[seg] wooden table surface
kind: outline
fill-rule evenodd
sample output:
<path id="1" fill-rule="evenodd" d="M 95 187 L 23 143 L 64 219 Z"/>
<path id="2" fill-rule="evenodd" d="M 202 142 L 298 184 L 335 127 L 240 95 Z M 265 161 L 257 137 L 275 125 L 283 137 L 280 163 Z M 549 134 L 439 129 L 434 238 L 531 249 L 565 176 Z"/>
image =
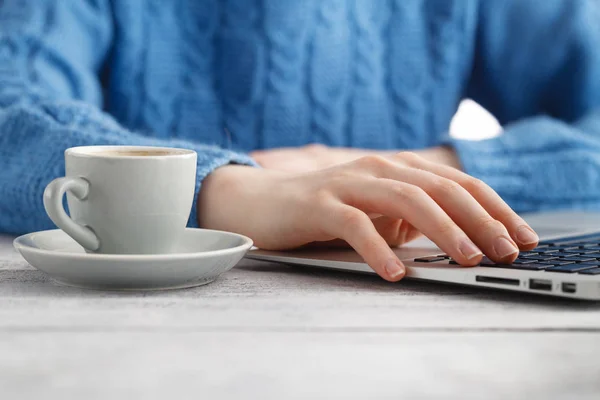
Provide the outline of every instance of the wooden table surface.
<path id="1" fill-rule="evenodd" d="M 101 292 L 56 286 L 42 273 L 32 268 L 12 249 L 12 237 L 0 236 L 0 399 L 42 399 L 189 398 L 200 399 L 241 398 L 260 399 L 351 398 L 372 399 L 469 398 L 482 399 L 600 399 L 600 304 L 586 303 L 437 284 L 413 282 L 387 283 L 373 276 L 295 268 L 246 260 L 211 285 L 186 290 L 144 293 Z"/>

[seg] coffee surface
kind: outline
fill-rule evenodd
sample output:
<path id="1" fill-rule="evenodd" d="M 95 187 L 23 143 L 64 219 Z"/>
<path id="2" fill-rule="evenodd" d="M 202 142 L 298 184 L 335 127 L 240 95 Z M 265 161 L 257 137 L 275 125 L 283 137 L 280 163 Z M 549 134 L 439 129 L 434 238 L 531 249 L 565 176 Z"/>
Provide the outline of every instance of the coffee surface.
<path id="1" fill-rule="evenodd" d="M 104 150 L 93 153 L 94 155 L 103 156 L 129 156 L 140 157 L 157 156 L 161 156 L 176 155 L 183 154 L 183 152 L 179 152 L 174 150 Z"/>

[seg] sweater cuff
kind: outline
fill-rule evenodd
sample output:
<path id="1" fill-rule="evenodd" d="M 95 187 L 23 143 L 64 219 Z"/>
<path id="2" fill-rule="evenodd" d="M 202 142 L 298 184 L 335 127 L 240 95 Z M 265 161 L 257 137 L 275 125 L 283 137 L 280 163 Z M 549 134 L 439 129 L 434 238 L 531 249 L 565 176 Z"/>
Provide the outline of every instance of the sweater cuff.
<path id="1" fill-rule="evenodd" d="M 518 198 L 527 182 L 531 182 L 533 172 L 520 159 L 518 152 L 510 151 L 505 139 L 506 133 L 496 138 L 481 140 L 469 140 L 450 138 L 445 142 L 454 148 L 464 172 L 485 182 L 507 201 L 516 197 Z"/>
<path id="2" fill-rule="evenodd" d="M 556 208 L 574 204 L 594 194 L 589 188 L 589 181 L 595 180 L 596 172 L 589 166 L 595 164 L 598 144 L 596 139 L 589 135 L 582 134 L 566 123 L 546 117 L 535 117 L 516 122 L 505 127 L 504 133 L 495 138 L 477 141 L 464 140 L 449 138 L 446 142 L 454 148 L 466 173 L 482 180 L 490 186 L 517 211 L 530 211 L 550 207 Z"/>

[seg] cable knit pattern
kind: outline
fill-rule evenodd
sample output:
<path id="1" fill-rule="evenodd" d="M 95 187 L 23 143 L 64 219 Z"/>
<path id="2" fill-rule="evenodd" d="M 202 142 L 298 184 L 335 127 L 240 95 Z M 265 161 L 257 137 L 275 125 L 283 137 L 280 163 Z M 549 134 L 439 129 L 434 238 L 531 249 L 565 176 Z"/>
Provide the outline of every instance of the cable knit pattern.
<path id="1" fill-rule="evenodd" d="M 206 0 L 200 2 L 196 0 L 182 0 L 179 8 L 178 21 L 183 24 L 180 32 L 182 45 L 174 47 L 181 58 L 182 64 L 171 65 L 171 69 L 180 68 L 180 100 L 174 109 L 178 114 L 178 134 L 195 136 L 199 140 L 206 143 L 223 144 L 223 124 L 221 106 L 221 100 L 218 95 L 216 82 L 218 78 L 216 47 L 218 30 L 220 26 L 221 0 Z M 159 78 L 158 82 L 170 82 Z M 163 4 L 164 0 L 157 0 Z M 170 28 L 174 31 L 179 30 Z"/>
<path id="2" fill-rule="evenodd" d="M 468 10 L 472 8 L 473 1 L 466 0 L 461 4 L 455 1 L 437 0 L 429 0 L 433 16 L 429 24 L 429 32 L 433 46 L 429 47 L 431 56 L 430 60 L 437 60 L 430 65 L 431 69 L 430 82 L 432 86 L 432 92 L 430 97 L 431 107 L 435 108 L 437 112 L 430 114 L 435 128 L 452 117 L 456 103 L 452 103 L 461 96 L 465 83 L 463 79 L 467 74 L 457 74 L 447 70 L 446 65 L 469 66 L 462 64 L 462 59 L 471 57 L 470 53 L 471 45 L 467 38 L 459 39 L 459 33 L 467 29 L 462 24 Z M 459 51 L 453 50 L 446 44 L 458 42 L 463 43 L 463 47 Z M 526 69 L 531 67 L 523 65 Z"/>
<path id="3" fill-rule="evenodd" d="M 360 147 L 385 148 L 389 146 L 391 134 L 390 129 L 390 113 L 388 101 L 384 88 L 383 37 L 383 31 L 389 19 L 388 2 L 373 2 L 354 0 L 352 11 L 352 22 L 355 29 L 354 67 L 353 76 L 353 92 L 351 107 L 350 140 L 353 145 Z"/>
<path id="4" fill-rule="evenodd" d="M 310 118 L 307 100 L 306 79 L 306 73 L 309 23 L 313 20 L 316 1 L 294 1 L 264 0 L 265 6 L 265 32 L 268 45 L 268 68 L 264 109 L 263 134 L 263 143 L 264 147 L 291 146 L 304 144 L 310 141 Z"/>
<path id="5" fill-rule="evenodd" d="M 197 192 L 206 174 L 227 163 L 256 165 L 246 153 L 254 149 L 303 145 L 316 141 L 333 146 L 348 146 L 399 150 L 449 144 L 455 147 L 467 172 L 488 182 L 519 211 L 564 207 L 600 208 L 600 3 L 594 0 L 126 0 L 0 0 L 0 231 L 17 233 L 52 227 L 44 212 L 41 197 L 46 183 L 64 173 L 63 151 L 70 146 L 102 144 L 156 145 L 186 147 L 198 152 Z M 459 101 L 468 95 L 495 113 L 506 129 L 503 137 L 475 142 L 448 139 L 445 134 Z M 196 203 L 189 222 L 195 224 Z"/>
<path id="6" fill-rule="evenodd" d="M 138 38 L 147 37 L 148 25 L 143 4 L 145 0 L 132 0 L 121 3 L 119 13 L 114 13 L 114 22 L 111 36 L 118 39 L 119 47 L 115 46 L 111 55 L 112 61 L 106 66 L 108 78 L 104 84 L 107 95 L 104 100 L 106 106 L 114 116 L 126 126 L 147 132 L 150 136 L 153 130 L 144 123 L 143 116 L 147 96 L 144 82 L 146 78 L 145 67 L 147 63 L 147 47 L 145 42 Z M 117 51 L 117 48 L 127 49 L 127 51 Z M 118 74 L 109 72 L 119 70 Z"/>
<path id="7" fill-rule="evenodd" d="M 180 41 L 179 31 L 169 28 L 180 21 L 174 6 L 176 2 L 165 2 L 161 0 L 146 0 L 147 7 L 142 15 L 145 21 L 147 41 L 145 46 L 144 59 L 143 86 L 146 90 L 145 103 L 142 114 L 148 135 L 159 137 L 169 137 L 173 135 L 174 126 L 178 121 L 172 111 L 175 109 L 183 111 L 184 107 L 176 103 L 176 96 L 181 90 L 182 85 L 177 81 L 180 75 L 179 69 L 182 64 L 179 60 L 178 48 L 169 44 Z M 205 39 L 204 35 L 197 35 L 197 42 L 203 43 Z M 185 54 L 195 54 L 194 49 L 189 47 Z M 203 53 L 210 56 L 210 50 Z M 191 14 L 194 9 L 189 9 Z M 197 68 L 197 65 L 190 65 Z"/>
<path id="8" fill-rule="evenodd" d="M 429 123 L 431 110 L 426 101 L 425 91 L 429 85 L 430 63 L 435 59 L 427 57 L 414 57 L 413 55 L 427 48 L 427 36 L 428 32 L 425 26 L 427 20 L 419 18 L 421 6 L 420 2 L 408 2 L 401 0 L 392 0 L 391 21 L 388 33 L 389 46 L 387 60 L 389 66 L 388 87 L 389 95 L 394 104 L 393 113 L 394 131 L 402 132 L 402 135 L 396 135 L 396 146 L 400 148 L 419 148 L 430 144 L 426 135 L 433 133 L 429 129 L 433 127 Z M 415 95 L 407 96 L 407 92 Z M 409 21 L 415 21 L 412 25 Z M 405 28 L 410 25 L 410 29 Z"/>
<path id="9" fill-rule="evenodd" d="M 261 0 L 226 0 L 224 10 L 224 24 L 219 44 L 220 58 L 218 67 L 220 71 L 227 72 L 221 76 L 235 76 L 236 79 L 222 79 L 220 86 L 224 103 L 224 120 L 227 131 L 231 136 L 228 140 L 228 145 L 234 144 L 243 148 L 250 149 L 259 147 L 259 139 L 257 134 L 260 130 L 259 126 L 262 108 L 259 107 L 259 100 L 262 96 L 264 76 L 264 43 L 259 39 L 262 34 L 261 23 Z"/>
<path id="10" fill-rule="evenodd" d="M 344 135 L 345 123 L 345 112 L 347 107 L 351 75 L 351 70 L 349 60 L 351 48 L 350 43 L 350 27 L 348 23 L 349 8 L 347 2 L 341 2 L 337 0 L 322 0 L 318 6 L 312 46 L 310 51 L 312 59 L 318 59 L 319 63 L 311 63 L 309 72 L 310 80 L 310 88 L 313 101 L 313 111 L 312 138 L 315 142 L 326 143 L 338 143 L 349 146 L 349 140 Z M 334 41 L 329 39 L 333 37 Z"/>

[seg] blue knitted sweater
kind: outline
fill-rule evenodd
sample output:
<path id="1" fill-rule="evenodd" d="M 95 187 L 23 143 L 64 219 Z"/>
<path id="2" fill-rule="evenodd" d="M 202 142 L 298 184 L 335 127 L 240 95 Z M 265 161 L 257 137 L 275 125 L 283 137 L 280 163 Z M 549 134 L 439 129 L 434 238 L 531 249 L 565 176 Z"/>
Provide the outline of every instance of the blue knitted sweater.
<path id="1" fill-rule="evenodd" d="M 591 0 L 1 0 L 0 5 L 0 231 L 16 233 L 52 227 L 41 205 L 45 184 L 64 173 L 63 151 L 70 146 L 101 144 L 161 145 L 192 148 L 198 152 L 198 186 L 213 169 L 228 163 L 254 164 L 246 154 L 250 150 L 312 143 L 382 149 L 417 149 L 451 142 L 467 172 L 486 181 L 518 211 L 563 207 L 600 207 L 600 2 Z M 460 100 L 469 96 L 489 109 L 505 127 L 505 134 L 497 138 L 474 142 L 447 139 L 445 132 Z"/>

